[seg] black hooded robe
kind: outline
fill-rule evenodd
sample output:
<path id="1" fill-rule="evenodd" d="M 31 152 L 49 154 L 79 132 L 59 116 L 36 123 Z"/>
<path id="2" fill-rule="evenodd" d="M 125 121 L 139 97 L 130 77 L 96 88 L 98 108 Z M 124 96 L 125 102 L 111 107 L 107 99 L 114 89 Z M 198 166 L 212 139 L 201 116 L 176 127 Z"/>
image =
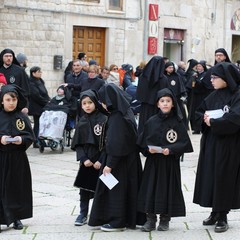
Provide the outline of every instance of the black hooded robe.
<path id="1" fill-rule="evenodd" d="M 16 58 L 14 52 L 10 49 L 5 49 L 1 52 L 0 57 L 0 72 L 3 73 L 7 81 L 7 84 L 15 84 L 20 87 L 22 88 L 22 92 L 24 96 L 28 99 L 30 92 L 29 79 L 24 69 L 24 68 L 21 67 Z M 13 55 L 13 60 L 12 65 L 7 68 L 4 67 L 3 59 L 3 55 L 7 53 L 9 53 Z"/>
<path id="2" fill-rule="evenodd" d="M 201 140 L 200 151 L 197 170 L 193 202 L 203 207 L 212 207 L 214 212 L 222 212 L 240 208 L 240 160 L 238 151 L 240 144 L 240 90 L 233 95 L 228 89 L 223 89 L 221 90 L 217 90 L 210 94 L 198 110 L 198 113 L 203 113 L 207 110 L 224 109 L 225 106 L 230 107 L 230 113 L 224 114 L 222 118 L 211 120 L 211 127 L 205 126 L 203 129 L 203 134 Z M 236 109 L 236 112 L 232 112 L 231 109 Z"/>
<path id="3" fill-rule="evenodd" d="M 101 162 L 102 155 L 100 149 L 100 142 L 101 136 L 105 123 L 107 119 L 106 116 L 97 110 L 90 114 L 85 114 L 79 119 L 74 135 L 72 143 L 71 148 L 76 151 L 77 155 L 77 161 L 80 161 L 80 167 L 77 174 L 74 184 L 74 186 L 87 191 L 94 192 L 96 187 L 96 185 L 99 175 L 99 171 L 92 167 L 85 167 L 83 162 L 88 159 L 94 163 L 97 161 Z"/>
<path id="4" fill-rule="evenodd" d="M 210 121 L 211 127 L 208 126 L 202 122 L 202 126 L 203 132 L 201 140 L 200 151 L 197 170 L 194 193 L 193 202 L 203 207 L 212 207 L 212 211 L 217 212 L 227 212 L 231 209 L 236 209 L 240 208 L 240 160 L 239 156 L 240 136 L 240 92 L 239 88 L 240 80 L 240 73 L 235 65 L 227 62 L 223 62 L 216 65 L 212 68 L 212 74 L 220 77 L 227 83 L 227 87 L 213 91 L 204 101 L 197 112 L 201 120 L 206 110 L 214 110 L 221 109 L 225 112 L 223 116 L 215 119 L 211 118 Z"/>
<path id="5" fill-rule="evenodd" d="M 154 56 L 147 64 L 144 68 L 142 74 L 139 78 L 137 89 L 137 100 L 142 103 L 141 104 L 139 121 L 138 128 L 138 132 L 141 133 L 143 129 L 143 127 L 146 121 L 152 116 L 158 112 L 158 111 L 155 100 L 156 100 L 156 95 L 159 90 L 168 87 L 168 81 L 164 74 L 164 70 L 165 64 L 163 57 L 158 56 Z"/>
<path id="6" fill-rule="evenodd" d="M 32 200 L 32 186 L 31 173 L 26 151 L 32 143 L 34 139 L 34 135 L 32 129 L 31 124 L 28 118 L 25 114 L 16 111 L 8 112 L 1 110 L 0 113 L 0 138 L 4 135 L 18 136 L 18 135 L 22 137 L 22 144 L 18 145 L 12 144 L 2 145 L 0 142 L 0 224 L 4 224 L 9 225 L 16 220 L 31 218 L 33 205 Z"/>
<path id="7" fill-rule="evenodd" d="M 136 149 L 137 129 L 135 119 L 129 103 L 125 96 L 126 93 L 113 84 L 109 84 L 102 87 L 99 92 L 100 100 L 105 103 L 112 106 L 112 110 L 109 116 L 106 126 L 106 135 L 105 146 L 107 156 L 101 167 L 100 176 L 105 166 L 112 168 L 111 174 L 120 182 L 112 189 L 110 191 L 99 178 L 97 185 L 89 221 L 88 224 L 91 226 L 101 226 L 99 225 L 109 224 L 115 228 L 120 228 L 124 227 L 135 228 L 138 219 L 142 225 L 145 219 L 138 218 L 136 206 L 137 200 L 137 195 L 142 169 L 140 157 Z"/>
<path id="8" fill-rule="evenodd" d="M 145 213 L 164 214 L 168 214 L 170 217 L 185 216 L 186 213 L 184 200 L 181 188 L 180 160 L 180 156 L 184 153 L 193 151 L 192 145 L 185 126 L 183 122 L 173 110 L 168 114 L 163 114 L 159 109 L 159 113 L 151 117 L 144 126 L 144 131 L 139 137 L 137 142 L 140 147 L 143 154 L 147 157 L 146 160 L 141 184 L 138 197 L 138 210 Z M 148 145 L 159 146 L 163 148 L 169 148 L 171 154 L 165 155 L 158 153 L 152 154 L 148 152 Z M 174 140 L 166 136 L 171 136 L 170 131 L 178 137 Z M 164 89 L 158 92 L 170 93 L 170 89 Z M 173 105 L 177 106 L 176 100 Z"/>

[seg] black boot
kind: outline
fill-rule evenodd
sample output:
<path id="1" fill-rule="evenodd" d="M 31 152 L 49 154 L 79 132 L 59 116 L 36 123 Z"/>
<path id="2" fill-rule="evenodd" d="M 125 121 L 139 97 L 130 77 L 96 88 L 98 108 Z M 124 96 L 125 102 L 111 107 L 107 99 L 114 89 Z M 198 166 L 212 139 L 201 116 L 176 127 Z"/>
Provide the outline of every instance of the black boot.
<path id="1" fill-rule="evenodd" d="M 206 219 L 204 220 L 203 221 L 203 225 L 214 225 L 217 221 L 219 217 L 219 213 L 215 212 L 211 212 L 210 216 Z"/>
<path id="2" fill-rule="evenodd" d="M 159 225 L 157 229 L 159 231 L 165 231 L 169 230 L 169 225 L 170 217 L 166 214 L 161 214 L 160 217 L 160 221 Z"/>
<path id="3" fill-rule="evenodd" d="M 146 219 L 147 217 L 147 220 L 143 226 L 142 226 L 141 230 L 145 232 L 149 232 L 156 229 L 156 225 L 157 219 L 156 214 L 154 214 L 148 213 Z"/>
<path id="4" fill-rule="evenodd" d="M 219 217 L 214 230 L 215 232 L 219 233 L 227 231 L 229 227 L 228 228 L 227 216 L 227 212 L 220 212 L 219 215 Z"/>
<path id="5" fill-rule="evenodd" d="M 23 225 L 21 221 L 19 220 L 17 220 L 13 222 L 13 228 L 17 230 L 22 230 L 23 229 Z"/>

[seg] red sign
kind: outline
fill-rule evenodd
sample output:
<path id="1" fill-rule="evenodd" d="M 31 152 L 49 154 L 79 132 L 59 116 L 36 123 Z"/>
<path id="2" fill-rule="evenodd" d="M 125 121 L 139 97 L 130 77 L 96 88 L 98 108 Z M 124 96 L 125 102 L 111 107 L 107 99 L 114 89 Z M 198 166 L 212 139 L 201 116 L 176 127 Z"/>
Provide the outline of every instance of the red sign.
<path id="1" fill-rule="evenodd" d="M 153 37 L 149 37 L 148 40 L 148 54 L 153 55 L 157 53 L 157 47 L 158 39 Z"/>
<path id="2" fill-rule="evenodd" d="M 149 4 L 149 20 L 155 20 L 153 21 L 158 20 L 158 4 Z"/>

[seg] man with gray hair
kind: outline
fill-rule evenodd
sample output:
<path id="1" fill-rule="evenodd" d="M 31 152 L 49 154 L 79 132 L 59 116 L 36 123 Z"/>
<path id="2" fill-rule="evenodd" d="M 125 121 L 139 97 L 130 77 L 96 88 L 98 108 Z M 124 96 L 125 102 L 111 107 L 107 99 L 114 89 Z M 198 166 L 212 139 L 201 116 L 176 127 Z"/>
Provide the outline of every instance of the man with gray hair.
<path id="1" fill-rule="evenodd" d="M 88 75 L 84 70 L 83 72 L 83 67 L 81 63 L 81 60 L 77 59 L 73 61 L 72 70 L 72 72 L 67 76 L 66 81 L 66 86 L 72 90 L 74 96 L 78 99 L 79 99 L 81 90 L 81 81 L 87 79 L 88 79 Z"/>

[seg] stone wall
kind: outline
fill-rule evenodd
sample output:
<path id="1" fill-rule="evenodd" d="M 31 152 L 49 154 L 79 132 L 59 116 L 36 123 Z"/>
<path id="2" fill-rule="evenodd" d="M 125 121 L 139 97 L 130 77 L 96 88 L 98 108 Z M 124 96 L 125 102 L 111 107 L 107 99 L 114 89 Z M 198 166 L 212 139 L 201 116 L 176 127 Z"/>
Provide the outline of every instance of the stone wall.
<path id="1" fill-rule="evenodd" d="M 131 63 L 135 68 L 145 56 L 149 60 L 152 56 L 146 54 L 147 48 L 147 43 L 148 25 L 145 21 L 148 17 L 148 12 L 144 13 L 144 7 L 147 6 L 145 1 L 133 0 L 124 0 L 124 8 L 123 12 L 110 11 L 107 4 L 108 1 L 100 0 L 100 3 L 92 3 L 76 0 L 0 0 L 0 49 L 9 48 L 13 49 L 16 54 L 22 52 L 27 55 L 29 62 L 29 67 L 39 65 L 43 71 L 43 77 L 50 92 L 50 95 L 54 95 L 57 87 L 63 80 L 63 72 L 65 67 L 72 58 L 72 43 L 73 25 L 79 26 L 100 27 L 106 28 L 106 65 L 113 63 L 120 65 L 123 63 Z M 230 21 L 233 14 L 236 9 L 240 8 L 240 1 L 236 0 L 215 0 L 203 1 L 197 0 L 193 1 L 189 0 L 176 1 L 162 0 L 151 0 L 147 3 L 152 3 L 159 4 L 159 32 L 158 55 L 163 55 L 163 50 L 164 28 L 185 29 L 184 56 L 185 61 L 191 58 L 204 59 L 210 63 L 214 63 L 214 52 L 216 48 L 223 47 L 230 53 L 231 49 L 232 34 L 239 35 L 239 31 L 230 31 Z M 63 56 L 63 70 L 53 70 L 53 61 L 54 55 L 59 55 Z M 197 37 L 201 40 L 199 45 L 195 46 L 193 53 L 192 48 L 192 40 Z"/>

